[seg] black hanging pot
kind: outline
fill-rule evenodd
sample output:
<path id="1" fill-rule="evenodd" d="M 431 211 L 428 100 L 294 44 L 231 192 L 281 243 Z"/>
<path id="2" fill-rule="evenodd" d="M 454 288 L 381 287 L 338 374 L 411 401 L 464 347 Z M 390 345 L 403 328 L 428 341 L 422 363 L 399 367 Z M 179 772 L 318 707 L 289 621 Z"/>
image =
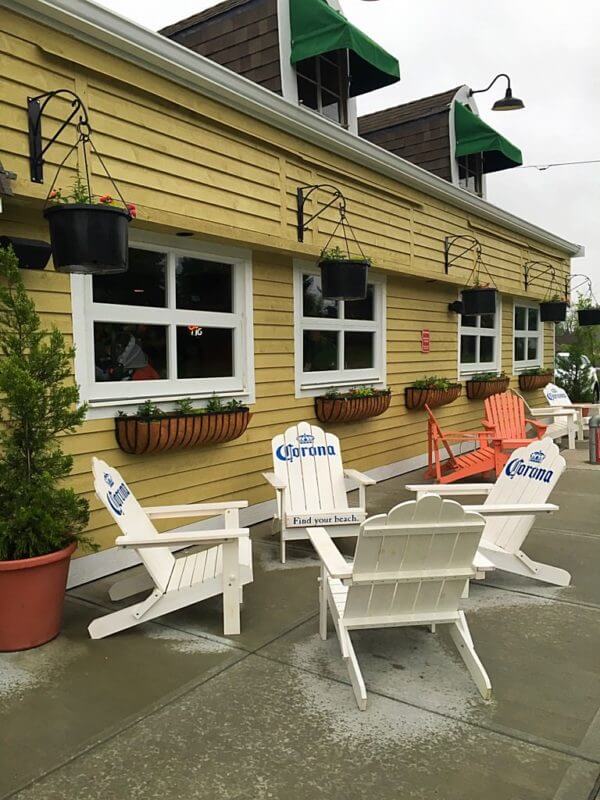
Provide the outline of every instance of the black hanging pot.
<path id="1" fill-rule="evenodd" d="M 369 261 L 362 259 L 322 259 L 319 263 L 321 274 L 322 293 L 324 298 L 336 300 L 357 300 L 364 299 L 367 295 L 367 281 Z"/>
<path id="2" fill-rule="evenodd" d="M 600 307 L 592 307 L 594 308 L 580 309 L 578 311 L 578 322 L 580 326 L 585 326 L 600 325 Z"/>
<path id="3" fill-rule="evenodd" d="M 496 310 L 496 296 L 497 290 L 494 288 L 468 288 L 462 290 L 462 314 L 466 316 L 485 314 L 493 314 Z"/>
<path id="4" fill-rule="evenodd" d="M 540 320 L 543 322 L 561 322 L 565 321 L 567 312 L 568 304 L 564 301 L 549 301 L 540 303 Z"/>
<path id="5" fill-rule="evenodd" d="M 120 207 L 98 204 L 58 204 L 47 207 L 44 211 L 44 215 L 48 221 L 54 267 L 58 272 L 81 274 L 113 274 L 125 272 L 128 268 L 128 226 L 131 216 L 128 211 Z"/>

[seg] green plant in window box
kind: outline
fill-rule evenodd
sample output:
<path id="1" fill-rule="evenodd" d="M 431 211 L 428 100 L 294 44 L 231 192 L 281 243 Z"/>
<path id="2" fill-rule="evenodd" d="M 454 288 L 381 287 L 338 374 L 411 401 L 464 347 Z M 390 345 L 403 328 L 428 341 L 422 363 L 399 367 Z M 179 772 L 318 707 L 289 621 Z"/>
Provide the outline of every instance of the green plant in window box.
<path id="1" fill-rule="evenodd" d="M 482 372 L 469 377 L 466 384 L 467 397 L 472 400 L 482 400 L 495 394 L 505 392 L 508 388 L 510 382 L 510 378 L 506 373 Z"/>
<path id="2" fill-rule="evenodd" d="M 320 421 L 329 423 L 357 421 L 380 415 L 388 409 L 391 401 L 391 392 L 390 388 L 382 389 L 376 389 L 370 386 L 360 386 L 349 389 L 347 393 L 341 393 L 338 389 L 332 388 L 322 395 L 315 398 L 315 414 Z"/>
<path id="3" fill-rule="evenodd" d="M 165 412 L 162 411 L 158 405 L 154 403 L 151 399 L 146 399 L 138 408 L 136 413 L 134 414 L 138 419 L 149 420 L 159 419 L 165 416 Z"/>
<path id="4" fill-rule="evenodd" d="M 543 367 L 530 368 L 522 371 L 519 375 L 519 387 L 524 391 L 533 391 L 544 387 L 549 382 L 553 380 L 554 374 L 552 369 L 550 369 Z"/>
<path id="5" fill-rule="evenodd" d="M 460 396 L 462 389 L 461 384 L 440 376 L 432 375 L 415 381 L 405 389 L 405 397 L 406 407 L 412 410 L 422 408 L 426 405 L 432 408 L 447 404 L 453 402 Z"/>

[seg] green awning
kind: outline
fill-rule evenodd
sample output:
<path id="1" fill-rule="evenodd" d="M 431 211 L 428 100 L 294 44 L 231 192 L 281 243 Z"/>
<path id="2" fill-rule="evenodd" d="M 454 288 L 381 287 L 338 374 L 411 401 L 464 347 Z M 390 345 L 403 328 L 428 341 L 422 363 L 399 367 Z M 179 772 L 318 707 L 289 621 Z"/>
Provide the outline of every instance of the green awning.
<path id="1" fill-rule="evenodd" d="M 456 101 L 454 107 L 455 117 L 456 153 L 457 157 L 479 153 L 483 153 L 483 173 L 490 173 L 522 165 L 523 160 L 521 151 L 515 146 L 462 104 Z"/>
<path id="2" fill-rule="evenodd" d="M 340 50 L 348 50 L 350 55 L 350 69 L 351 79 L 349 92 L 350 96 L 357 96 L 394 83 L 400 79 L 399 65 L 397 60 L 349 22 L 341 12 L 335 10 L 324 0 L 290 0 L 290 14 L 292 45 L 291 60 L 293 64 L 308 58 Z"/>

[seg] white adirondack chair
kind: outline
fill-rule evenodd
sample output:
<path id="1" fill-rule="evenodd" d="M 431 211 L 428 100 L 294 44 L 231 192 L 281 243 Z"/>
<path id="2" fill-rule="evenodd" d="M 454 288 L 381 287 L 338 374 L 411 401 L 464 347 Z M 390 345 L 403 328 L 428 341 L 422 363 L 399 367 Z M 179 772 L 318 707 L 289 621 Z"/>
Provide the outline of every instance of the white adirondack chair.
<path id="1" fill-rule="evenodd" d="M 105 505 L 124 535 L 116 538 L 117 546 L 136 549 L 149 575 L 129 577 L 115 584 L 108 593 L 112 600 L 120 600 L 152 587 L 152 593 L 143 601 L 94 620 L 88 627 L 90 636 L 95 640 L 223 593 L 224 619 L 224 635 L 240 634 L 240 607 L 243 585 L 252 582 L 252 550 L 248 529 L 239 527 L 239 509 L 248 506 L 247 501 L 142 508 L 119 473 L 97 458 L 92 458 L 95 492 Z M 220 530 L 203 530 L 181 533 L 158 533 L 151 519 L 210 517 L 224 515 L 224 528 Z M 205 546 L 200 552 L 175 558 L 170 547 L 188 547 L 196 545 Z"/>
<path id="2" fill-rule="evenodd" d="M 322 640 L 327 638 L 327 607 L 331 614 L 359 708 L 365 711 L 367 704 L 367 692 L 349 632 L 354 629 L 427 625 L 434 631 L 437 625 L 449 625 L 451 637 L 483 697 L 487 699 L 491 696 L 491 683 L 476 653 L 464 613 L 458 607 L 466 582 L 475 575 L 473 560 L 486 522 L 481 515 L 464 511 L 460 504 L 429 494 L 416 501 L 408 501 L 396 506 L 387 514 L 369 518 L 360 526 L 354 563 L 347 563 L 324 528 L 309 528 L 310 538 L 322 562 L 320 592 L 320 633 Z"/>
<path id="3" fill-rule="evenodd" d="M 483 494 L 487 496 L 482 506 L 464 506 L 465 510 L 481 513 L 487 520 L 475 562 L 478 578 L 485 577 L 486 572 L 497 569 L 559 586 L 569 586 L 571 579 L 570 573 L 560 568 L 533 561 L 521 549 L 538 513 L 551 513 L 558 510 L 558 506 L 548 503 L 548 499 L 567 465 L 557 446 L 546 436 L 542 441 L 535 441 L 527 447 L 515 450 L 495 484 L 413 485 L 406 486 L 407 490 L 416 492 L 418 497 L 433 492 L 441 496 L 452 497 Z"/>
<path id="4" fill-rule="evenodd" d="M 344 470 L 338 437 L 306 422 L 302 422 L 288 428 L 284 434 L 274 437 L 272 441 L 274 472 L 262 474 L 275 490 L 277 503 L 276 519 L 280 525 L 281 559 L 285 564 L 286 556 L 286 541 L 308 539 L 307 527 L 324 525 L 332 537 L 356 536 L 361 522 L 366 518 L 366 487 L 375 484 L 374 480 L 353 469 Z M 345 479 L 350 479 L 359 488 L 359 507 L 349 507 Z"/>
<path id="5" fill-rule="evenodd" d="M 549 439 L 560 441 L 566 437 L 568 445 L 568 449 L 574 449 L 577 429 L 577 413 L 575 409 L 569 409 L 559 406 L 551 406 L 533 408 L 529 405 L 524 397 L 514 389 L 510 389 L 510 391 L 520 397 L 524 401 L 527 416 L 531 419 L 540 419 L 548 425 L 545 434 Z"/>
<path id="6" fill-rule="evenodd" d="M 550 406 L 560 408 L 566 411 L 571 410 L 576 419 L 577 436 L 579 440 L 584 440 L 584 431 L 589 429 L 589 422 L 590 416 L 600 413 L 600 403 L 573 403 L 564 389 L 552 383 L 548 383 L 543 390 L 544 394 Z M 588 411 L 588 414 L 584 415 L 584 411 Z"/>

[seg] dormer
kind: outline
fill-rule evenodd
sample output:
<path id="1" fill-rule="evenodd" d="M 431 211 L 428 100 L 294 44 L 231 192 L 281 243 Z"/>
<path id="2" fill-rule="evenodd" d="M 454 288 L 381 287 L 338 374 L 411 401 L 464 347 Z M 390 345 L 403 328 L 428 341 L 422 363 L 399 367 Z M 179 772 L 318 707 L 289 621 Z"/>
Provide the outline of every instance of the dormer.
<path id="1" fill-rule="evenodd" d="M 483 198 L 486 194 L 486 174 L 522 165 L 522 155 L 519 149 L 480 118 L 476 104 L 468 86 L 462 86 L 432 96 L 361 117 L 358 122 L 359 135 L 452 183 Z"/>
<path id="2" fill-rule="evenodd" d="M 342 12 L 338 0 L 226 0 L 211 8 L 163 29 L 162 34 L 283 96 L 295 104 L 299 103 L 339 125 L 357 131 L 356 97 L 400 80 L 398 61 L 348 21 Z"/>

